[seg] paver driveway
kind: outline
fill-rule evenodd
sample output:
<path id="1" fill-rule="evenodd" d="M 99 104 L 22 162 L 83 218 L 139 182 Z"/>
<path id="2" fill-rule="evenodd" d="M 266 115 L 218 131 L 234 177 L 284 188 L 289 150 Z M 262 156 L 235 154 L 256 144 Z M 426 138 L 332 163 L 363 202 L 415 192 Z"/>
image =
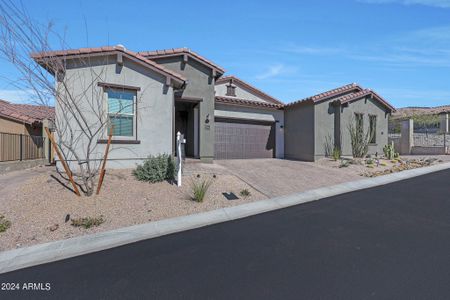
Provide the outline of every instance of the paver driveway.
<path id="1" fill-rule="evenodd" d="M 248 183 L 269 197 L 273 197 L 283 195 L 290 194 L 339 183 L 361 179 L 359 175 L 350 174 L 341 169 L 330 169 L 311 162 L 307 162 L 277 159 L 244 159 L 242 160 L 217 160 L 215 163 L 225 167 L 232 173 Z"/>

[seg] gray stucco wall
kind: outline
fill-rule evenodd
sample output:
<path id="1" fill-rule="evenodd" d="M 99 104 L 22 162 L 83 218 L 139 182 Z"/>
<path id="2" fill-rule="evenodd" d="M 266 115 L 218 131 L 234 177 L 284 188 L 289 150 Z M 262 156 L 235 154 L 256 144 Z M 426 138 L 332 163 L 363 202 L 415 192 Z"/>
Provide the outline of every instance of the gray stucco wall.
<path id="1" fill-rule="evenodd" d="M 285 153 L 285 158 L 310 161 L 314 160 L 314 106 L 310 103 L 305 103 L 287 107 L 284 109 L 285 115 L 284 117 L 285 123 L 284 133 L 285 145 L 284 149 Z"/>
<path id="2" fill-rule="evenodd" d="M 200 150 L 199 152 L 201 160 L 208 162 L 212 162 L 214 155 L 214 140 L 215 136 L 214 129 L 214 79 L 212 76 L 212 70 L 204 65 L 193 59 L 189 58 L 187 63 L 183 62 L 183 56 L 178 56 L 174 57 L 153 59 L 158 63 L 163 65 L 167 68 L 173 70 L 182 75 L 189 81 L 182 93 L 182 97 L 202 98 L 199 111 L 199 140 Z M 209 116 L 209 123 L 206 123 L 207 116 Z"/>
<path id="3" fill-rule="evenodd" d="M 377 101 L 369 97 L 350 103 L 348 107 L 341 108 L 341 128 L 342 150 L 342 155 L 352 155 L 350 134 L 348 129 L 349 123 L 353 119 L 354 113 L 363 113 L 363 119 L 364 129 L 367 133 L 369 126 L 369 115 L 375 115 L 377 118 L 376 125 L 377 123 L 376 134 L 376 144 L 369 145 L 369 154 L 373 155 L 378 152 L 378 154 L 383 154 L 383 147 L 388 143 L 388 120 L 389 114 L 386 113 L 386 108 Z"/>
<path id="4" fill-rule="evenodd" d="M 309 103 L 300 104 L 285 108 L 285 157 L 287 158 L 311 161 L 325 157 L 327 150 L 332 150 L 335 144 L 336 138 L 341 145 L 342 156 L 352 156 L 351 140 L 348 128 L 350 120 L 354 122 L 354 113 L 363 113 L 364 130 L 367 132 L 369 127 L 369 115 L 373 115 L 377 117 L 376 128 L 376 143 L 369 145 L 369 149 L 368 154 L 374 155 L 376 153 L 383 154 L 383 147 L 387 144 L 388 122 L 388 115 L 385 107 L 378 102 L 369 97 L 351 103 L 346 107 L 336 107 L 330 104 L 334 99 L 321 102 L 315 104 Z"/>
<path id="5" fill-rule="evenodd" d="M 235 92 L 237 98 L 252 100 L 254 101 L 267 102 L 272 103 L 265 99 L 260 97 L 249 91 L 245 89 L 238 84 L 234 83 L 236 87 Z M 229 82 L 225 82 L 215 86 L 216 95 L 219 96 L 226 96 L 227 87 L 225 86 L 229 85 Z"/>
<path id="6" fill-rule="evenodd" d="M 335 107 L 329 104 L 333 101 L 325 101 L 316 104 L 314 112 L 315 116 L 314 121 L 315 135 L 314 144 L 315 142 L 314 153 L 315 159 L 326 156 L 327 154 L 327 147 L 333 149 L 335 137 L 334 138 L 335 122 Z"/>
<path id="7" fill-rule="evenodd" d="M 217 110 L 226 111 L 230 111 L 239 113 L 243 113 L 241 117 L 237 114 L 235 115 L 237 119 L 250 119 L 244 113 L 252 113 L 260 115 L 268 115 L 273 116 L 273 119 L 278 122 L 275 123 L 275 154 L 276 158 L 284 158 L 284 127 L 284 114 L 283 110 L 272 110 L 238 106 L 219 104 L 217 104 L 216 107 Z"/>
<path id="8" fill-rule="evenodd" d="M 134 166 L 150 155 L 156 155 L 162 153 L 172 153 L 172 124 L 173 88 L 165 85 L 165 77 L 125 58 L 123 67 L 117 66 L 115 56 L 108 57 L 91 57 L 87 66 L 85 60 L 83 65 L 69 61 L 64 81 L 73 95 L 77 95 L 80 108 L 86 117 L 87 123 L 91 125 L 92 130 L 99 125 L 97 114 L 106 119 L 107 96 L 102 87 L 97 86 L 97 82 L 101 82 L 139 87 L 142 89 L 137 92 L 137 109 L 136 120 L 137 130 L 135 139 L 139 140 L 141 144 L 112 144 L 107 168 L 129 168 Z M 76 121 L 61 117 L 65 113 L 56 101 L 56 124 L 60 130 L 63 130 L 68 123 L 73 129 L 77 129 Z M 104 154 L 105 144 L 95 144 L 92 157 L 99 163 Z M 76 147 L 83 157 L 87 155 L 83 151 L 86 147 L 87 142 L 86 138 L 81 138 L 76 143 Z M 106 132 L 101 132 L 98 138 L 106 138 Z M 61 82 L 57 82 L 58 89 L 62 91 Z M 79 131 L 74 132 L 79 135 Z"/>

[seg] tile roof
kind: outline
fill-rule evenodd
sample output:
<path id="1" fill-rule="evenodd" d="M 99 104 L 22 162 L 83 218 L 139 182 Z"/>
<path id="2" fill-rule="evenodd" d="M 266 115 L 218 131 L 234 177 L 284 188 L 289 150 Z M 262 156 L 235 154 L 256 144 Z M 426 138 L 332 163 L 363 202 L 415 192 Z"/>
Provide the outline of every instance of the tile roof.
<path id="1" fill-rule="evenodd" d="M 202 56 L 193 51 L 188 48 L 171 48 L 173 49 L 168 49 L 149 51 L 143 51 L 138 53 L 143 56 L 151 59 L 164 57 L 175 56 L 183 54 L 186 54 L 191 56 L 207 65 L 213 69 L 216 69 L 220 73 L 222 74 L 226 72 L 223 68 Z"/>
<path id="2" fill-rule="evenodd" d="M 215 102 L 218 103 L 228 104 L 235 105 L 245 106 L 258 107 L 274 109 L 282 109 L 284 105 L 280 104 L 270 103 L 265 102 L 255 101 L 244 99 L 234 97 L 216 96 L 215 97 Z"/>
<path id="3" fill-rule="evenodd" d="M 234 83 L 235 82 L 243 86 L 251 91 L 257 95 L 273 103 L 280 105 L 284 105 L 284 103 L 283 103 L 277 99 L 267 94 L 251 85 L 236 77 L 232 75 L 228 75 L 230 76 L 225 76 L 220 78 L 216 80 L 216 84 L 220 84 L 231 81 Z"/>
<path id="4" fill-rule="evenodd" d="M 40 122 L 45 119 L 54 119 L 55 115 L 55 111 L 53 107 L 32 105 L 26 104 L 17 104 L 11 103 L 0 99 L 0 116 L 1 116 L 28 124 L 32 124 L 36 122 Z"/>
<path id="5" fill-rule="evenodd" d="M 286 104 L 286 107 L 292 106 L 301 103 L 309 101 L 311 101 L 314 103 L 322 101 L 330 98 L 335 97 L 353 90 L 356 91 L 361 91 L 362 89 L 358 84 L 354 83 L 350 84 L 348 84 L 319 94 L 299 100 L 293 102 L 288 104 Z"/>
<path id="6" fill-rule="evenodd" d="M 68 50 L 51 51 L 34 53 L 30 56 L 38 62 L 43 59 L 62 57 L 81 56 L 97 54 L 106 54 L 119 52 L 129 56 L 153 68 L 182 82 L 184 82 L 187 80 L 183 76 L 173 71 L 168 69 L 145 57 L 136 52 L 125 49 L 125 47 L 119 45 L 117 46 L 111 46 L 91 48 L 70 49 Z"/>
<path id="7" fill-rule="evenodd" d="M 369 89 L 364 89 L 358 92 L 349 94 L 341 97 L 336 100 L 340 102 L 340 104 L 344 104 L 347 103 L 363 98 L 367 96 L 370 96 L 378 101 L 388 108 L 393 112 L 395 112 L 395 108 L 383 98 L 373 91 Z"/>

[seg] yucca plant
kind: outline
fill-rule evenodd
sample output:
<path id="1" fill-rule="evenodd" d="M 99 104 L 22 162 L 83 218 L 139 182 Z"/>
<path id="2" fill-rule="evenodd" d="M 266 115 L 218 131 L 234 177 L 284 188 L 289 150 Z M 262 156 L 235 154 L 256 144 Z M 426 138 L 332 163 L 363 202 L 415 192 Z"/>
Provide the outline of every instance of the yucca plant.
<path id="1" fill-rule="evenodd" d="M 203 179 L 199 180 L 192 180 L 190 185 L 191 191 L 191 199 L 197 202 L 203 202 L 206 194 L 208 190 L 212 183 L 212 180 L 208 179 Z"/>
<path id="2" fill-rule="evenodd" d="M 340 159 L 341 157 L 341 149 L 339 147 L 335 146 L 333 149 L 332 154 L 332 158 L 336 161 Z"/>

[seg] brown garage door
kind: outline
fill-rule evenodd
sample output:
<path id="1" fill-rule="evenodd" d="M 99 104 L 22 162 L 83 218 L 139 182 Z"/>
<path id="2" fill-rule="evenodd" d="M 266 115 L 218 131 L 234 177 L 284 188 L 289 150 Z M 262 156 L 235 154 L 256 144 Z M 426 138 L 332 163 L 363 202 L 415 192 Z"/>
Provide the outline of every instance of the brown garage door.
<path id="1" fill-rule="evenodd" d="M 248 121 L 223 119 L 215 119 L 215 159 L 235 159 L 258 158 L 273 158 L 275 153 L 275 140 L 274 123 L 261 123 Z"/>

